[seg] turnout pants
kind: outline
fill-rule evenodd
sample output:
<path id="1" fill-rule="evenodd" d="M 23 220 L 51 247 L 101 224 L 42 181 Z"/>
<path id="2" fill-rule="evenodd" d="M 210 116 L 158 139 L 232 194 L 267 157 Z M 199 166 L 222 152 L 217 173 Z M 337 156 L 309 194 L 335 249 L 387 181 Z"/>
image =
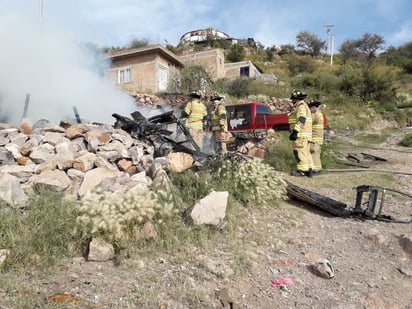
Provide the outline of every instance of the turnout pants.
<path id="1" fill-rule="evenodd" d="M 227 146 L 225 142 L 222 142 L 222 132 L 218 131 L 213 131 L 213 138 L 214 148 L 215 152 L 219 153 L 223 153 L 223 154 L 227 152 Z"/>
<path id="2" fill-rule="evenodd" d="M 312 157 L 313 165 L 313 171 L 317 171 L 315 172 L 321 171 L 322 167 L 321 160 L 321 144 L 317 143 L 312 143 L 311 141 L 310 146 L 310 152 Z"/>
<path id="3" fill-rule="evenodd" d="M 190 134 L 193 138 L 195 142 L 199 147 L 202 151 L 203 147 L 203 143 L 204 133 L 202 129 L 190 128 L 188 128 Z"/>
<path id="4" fill-rule="evenodd" d="M 310 148 L 308 139 L 306 138 L 299 137 L 296 141 L 293 141 L 292 146 L 295 157 L 297 161 L 296 170 L 302 172 L 307 172 L 311 169 L 313 169 L 313 164 L 312 157 L 310 152 Z"/>

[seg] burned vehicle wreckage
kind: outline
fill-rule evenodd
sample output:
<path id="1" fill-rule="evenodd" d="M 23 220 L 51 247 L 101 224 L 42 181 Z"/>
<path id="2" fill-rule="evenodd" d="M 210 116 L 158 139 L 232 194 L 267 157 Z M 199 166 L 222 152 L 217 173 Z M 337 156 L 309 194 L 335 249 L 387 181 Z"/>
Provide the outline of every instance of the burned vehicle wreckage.
<path id="1" fill-rule="evenodd" d="M 153 143 L 155 150 L 155 156 L 165 156 L 171 152 L 184 152 L 192 155 L 195 160 L 201 161 L 213 158 L 216 154 L 203 151 L 196 143 L 182 120 L 175 116 L 173 110 L 171 110 L 160 114 L 146 118 L 138 111 L 131 113 L 132 119 L 115 113 L 111 115 L 116 119 L 113 127 L 122 129 L 130 134 L 134 139 L 142 139 L 151 141 Z"/>

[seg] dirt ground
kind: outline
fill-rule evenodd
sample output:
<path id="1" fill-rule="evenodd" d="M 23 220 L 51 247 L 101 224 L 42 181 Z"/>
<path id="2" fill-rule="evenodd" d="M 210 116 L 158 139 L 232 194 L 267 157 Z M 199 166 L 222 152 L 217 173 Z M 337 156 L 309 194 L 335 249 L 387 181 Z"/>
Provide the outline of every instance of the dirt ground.
<path id="1" fill-rule="evenodd" d="M 229 249 L 223 244 L 208 252 L 195 248 L 187 249 L 186 258 L 160 255 L 152 259 L 144 258 L 125 259 L 116 264 L 111 261 L 102 263 L 88 262 L 79 257 L 64 263 L 58 272 L 48 277 L 36 278 L 29 276 L 21 279 L 32 297 L 48 297 L 57 293 L 72 294 L 74 307 L 85 308 L 291 308 L 386 308 L 412 308 L 412 254 L 401 246 L 402 234 L 412 238 L 412 224 L 406 224 L 336 217 L 310 205 L 294 200 L 288 200 L 279 208 L 242 208 L 238 217 L 245 221 L 235 233 L 233 248 L 238 246 L 238 251 Z M 354 207 L 356 192 L 351 188 L 361 185 L 377 185 L 412 195 L 412 150 L 398 146 L 399 132 L 379 146 L 371 149 L 348 148 L 349 152 L 365 152 L 388 159 L 386 162 L 367 162 L 375 169 L 391 170 L 399 173 L 380 173 L 375 171 L 355 172 L 327 172 L 312 178 L 298 178 L 284 175 L 285 180 Z M 412 199 L 393 191 L 387 191 L 383 213 L 402 218 L 412 218 Z M 325 279 L 316 275 L 311 266 L 320 258 L 328 259 L 334 268 L 335 276 L 331 279 Z M 235 264 L 246 259 L 250 270 L 243 272 L 236 271 Z M 289 283 L 281 287 L 272 286 L 273 280 Z"/>

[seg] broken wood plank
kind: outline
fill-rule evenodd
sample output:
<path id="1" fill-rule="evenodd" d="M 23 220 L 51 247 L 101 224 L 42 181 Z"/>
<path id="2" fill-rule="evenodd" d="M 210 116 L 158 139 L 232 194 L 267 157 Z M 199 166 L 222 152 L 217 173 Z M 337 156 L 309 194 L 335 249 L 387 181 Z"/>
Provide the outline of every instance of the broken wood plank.
<path id="1" fill-rule="evenodd" d="M 365 159 L 373 160 L 378 161 L 387 161 L 387 159 L 380 157 L 370 154 L 362 152 L 361 153 Z"/>

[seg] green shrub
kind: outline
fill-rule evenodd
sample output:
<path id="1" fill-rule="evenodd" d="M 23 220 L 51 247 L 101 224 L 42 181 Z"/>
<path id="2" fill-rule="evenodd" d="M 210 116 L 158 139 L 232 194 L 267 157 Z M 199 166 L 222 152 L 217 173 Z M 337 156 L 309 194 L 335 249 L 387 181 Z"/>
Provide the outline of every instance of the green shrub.
<path id="1" fill-rule="evenodd" d="M 280 139 L 277 141 L 266 145 L 265 149 L 266 151 L 265 162 L 279 171 L 288 172 L 292 171 L 296 165 L 296 160 L 294 156 L 291 143 L 288 138 L 289 134 L 286 132 L 279 132 L 278 134 Z"/>
<path id="2" fill-rule="evenodd" d="M 51 266 L 61 258 L 70 254 L 69 248 L 71 244 L 76 244 L 72 231 L 76 221 L 77 213 L 76 208 L 74 205 L 63 200 L 61 195 L 55 192 L 41 191 L 32 195 L 26 208 L 21 213 L 19 210 L 10 208 L 0 212 L 0 227 L 2 232 L 0 238 L 0 248 L 9 249 L 11 253 L 6 262 L 7 267 L 36 266 Z"/>
<path id="3" fill-rule="evenodd" d="M 241 77 L 229 82 L 227 90 L 228 94 L 234 97 L 240 98 L 241 97 L 245 97 L 250 94 L 249 93 L 249 89 L 248 88 L 251 81 L 249 78 L 243 78 Z"/>
<path id="4" fill-rule="evenodd" d="M 278 173 L 274 168 L 260 160 L 249 160 L 247 161 L 236 162 L 228 161 L 223 163 L 218 173 L 222 179 L 222 187 L 229 191 L 234 197 L 237 200 L 248 205 L 256 207 L 268 205 L 277 205 L 281 200 L 286 199 L 286 183 L 279 177 Z"/>
<path id="5" fill-rule="evenodd" d="M 82 203 L 79 208 L 79 216 L 77 220 L 77 227 L 76 232 L 90 237 L 101 236 L 111 241 L 118 241 L 123 239 L 127 239 L 142 227 L 144 223 L 170 215 L 174 212 L 174 207 L 173 203 L 160 203 L 158 195 L 153 191 L 146 187 L 137 187 L 119 192 L 112 192 L 100 190 L 89 193 L 83 198 Z"/>
<path id="6" fill-rule="evenodd" d="M 412 96 L 408 93 L 398 93 L 396 96 L 396 104 L 398 108 L 411 108 L 412 106 Z"/>
<path id="7" fill-rule="evenodd" d="M 400 142 L 401 145 L 407 147 L 412 147 L 412 133 L 409 133 L 405 135 Z"/>
<path id="8" fill-rule="evenodd" d="M 314 58 L 313 58 L 309 56 L 305 56 L 293 54 L 289 54 L 282 57 L 283 59 L 287 64 L 289 71 L 291 76 L 302 73 L 314 73 L 317 69 L 319 65 Z"/>

